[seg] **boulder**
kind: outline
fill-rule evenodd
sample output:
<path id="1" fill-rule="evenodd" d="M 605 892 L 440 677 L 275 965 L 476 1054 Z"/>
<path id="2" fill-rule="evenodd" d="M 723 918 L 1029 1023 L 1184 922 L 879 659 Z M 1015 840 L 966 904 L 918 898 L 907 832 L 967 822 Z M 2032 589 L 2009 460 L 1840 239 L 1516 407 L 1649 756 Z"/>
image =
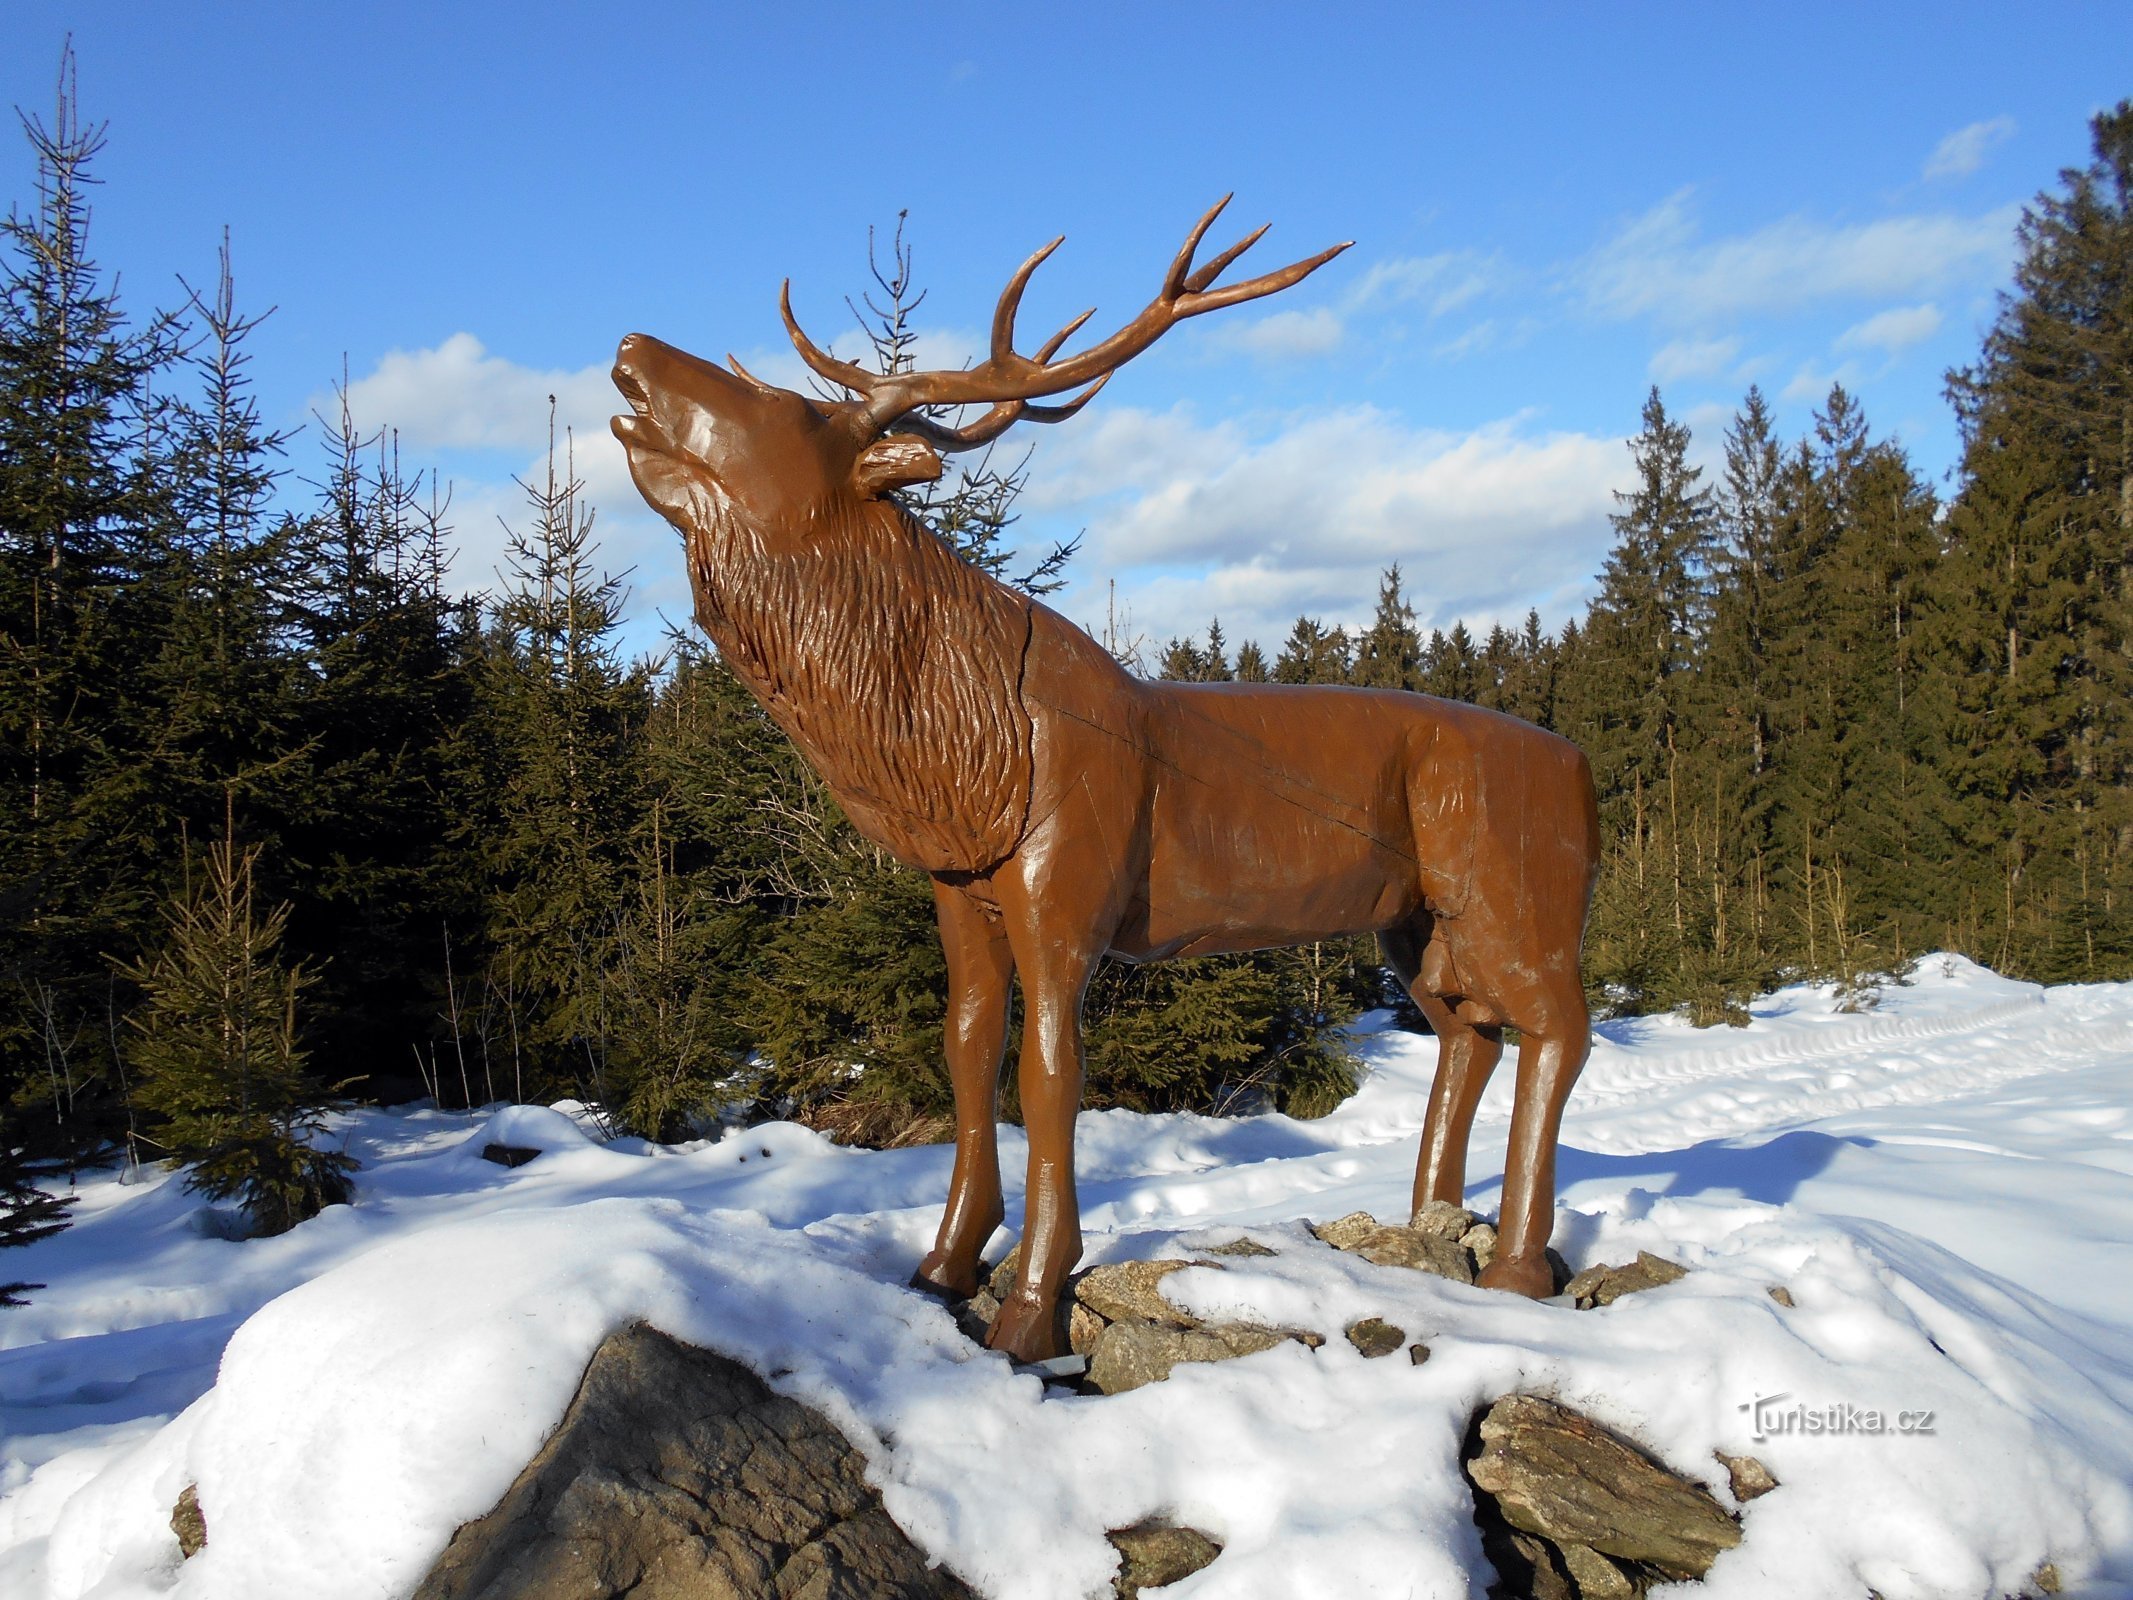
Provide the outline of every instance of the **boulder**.
<path id="1" fill-rule="evenodd" d="M 1448 1202 L 1430 1201 L 1413 1213 L 1408 1226 L 1413 1230 L 1457 1243 L 1477 1225 L 1477 1219 L 1469 1211 Z"/>
<path id="2" fill-rule="evenodd" d="M 1310 1224 L 1310 1230 L 1315 1237 L 1336 1249 L 1351 1250 L 1365 1237 L 1377 1230 L 1380 1226 L 1375 1217 L 1367 1212 L 1358 1211 L 1323 1224 Z"/>
<path id="3" fill-rule="evenodd" d="M 1222 1361 L 1272 1348 L 1288 1337 L 1280 1331 L 1243 1324 L 1216 1324 L 1193 1328 L 1179 1328 L 1138 1321 L 1120 1321 L 1107 1325 L 1095 1341 L 1086 1380 L 1091 1389 L 1110 1396 L 1167 1379 L 1178 1364 Z"/>
<path id="4" fill-rule="evenodd" d="M 1739 1525 L 1706 1489 L 1667 1469 L 1601 1425 L 1562 1405 L 1535 1396 L 1515 1395 L 1497 1401 L 1478 1421 L 1479 1452 L 1467 1462 L 1467 1475 L 1487 1501 L 1476 1500 L 1485 1524 L 1495 1516 L 1512 1530 L 1540 1537 L 1553 1546 L 1565 1576 L 1584 1589 L 1567 1553 L 1574 1546 L 1605 1556 L 1624 1582 L 1641 1591 L 1646 1574 L 1676 1580 L 1702 1577 L 1718 1554 L 1740 1543 Z M 1596 1582 L 1608 1582 L 1598 1568 L 1584 1563 Z"/>
<path id="5" fill-rule="evenodd" d="M 1455 1239 L 1403 1227 L 1389 1226 L 1375 1229 L 1353 1246 L 1353 1253 L 1377 1265 L 1408 1268 L 1428 1272 L 1461 1283 L 1473 1284 L 1475 1276 L 1471 1259 Z"/>
<path id="6" fill-rule="evenodd" d="M 1625 1295 L 1658 1287 L 1685 1277 L 1689 1269 L 1669 1260 L 1640 1250 L 1635 1262 L 1620 1266 L 1594 1265 L 1572 1276 L 1560 1291 L 1572 1297 L 1580 1310 L 1607 1306 Z"/>
<path id="7" fill-rule="evenodd" d="M 892 1600 L 893 1596 L 961 1600 L 974 1592 L 929 1561 L 889 1517 L 864 1477 L 865 1461 L 831 1423 L 797 1401 L 774 1394 L 747 1368 L 638 1323 L 609 1337 L 596 1352 L 560 1425 L 492 1511 L 461 1527 L 415 1593 L 415 1600 L 601 1600 L 626 1593 L 633 1600 L 803 1600 Z"/>
<path id="8" fill-rule="evenodd" d="M 1360 1320 L 1345 1331 L 1348 1340 L 1365 1358 L 1377 1358 L 1387 1356 L 1402 1348 L 1406 1341 L 1405 1331 L 1379 1318 L 1373 1317 Z"/>
<path id="9" fill-rule="evenodd" d="M 1071 1292 L 1077 1304 L 1108 1322 L 1136 1320 L 1176 1327 L 1190 1327 L 1195 1320 L 1165 1298 L 1159 1286 L 1163 1278 L 1194 1263 L 1176 1260 L 1118 1262 L 1092 1268 L 1072 1283 Z"/>
<path id="10" fill-rule="evenodd" d="M 1114 1582 L 1114 1594 L 1120 1600 L 1136 1600 L 1144 1588 L 1158 1588 L 1177 1582 L 1209 1565 L 1220 1553 L 1221 1544 L 1198 1530 L 1153 1522 L 1110 1532 L 1106 1537 L 1121 1554 L 1121 1569 Z"/>
<path id="11" fill-rule="evenodd" d="M 1497 1232 L 1493 1224 L 1478 1221 L 1459 1241 L 1460 1245 L 1472 1258 L 1477 1275 L 1488 1266 L 1494 1257 L 1497 1241 Z"/>

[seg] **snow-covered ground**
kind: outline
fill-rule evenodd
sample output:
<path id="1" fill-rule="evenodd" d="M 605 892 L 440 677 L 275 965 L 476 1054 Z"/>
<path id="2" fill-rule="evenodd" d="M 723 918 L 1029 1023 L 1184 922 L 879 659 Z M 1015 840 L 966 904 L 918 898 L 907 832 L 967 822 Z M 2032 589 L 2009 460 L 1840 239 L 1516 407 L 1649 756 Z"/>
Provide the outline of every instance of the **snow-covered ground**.
<path id="1" fill-rule="evenodd" d="M 1719 1558 L 1704 1588 L 1717 1597 L 2012 1596 L 2049 1560 L 2068 1594 L 2133 1595 L 2133 984 L 2041 989 L 1934 956 L 1868 1014 L 1839 1014 L 1827 990 L 1791 988 L 1758 1003 L 1749 1029 L 1699 1032 L 1667 1018 L 1607 1024 L 1567 1116 L 1556 1243 L 1575 1267 L 1653 1249 L 1695 1269 L 1683 1281 L 1585 1313 L 1370 1264 L 1312 1241 L 1301 1219 L 1405 1212 L 1434 1052 L 1430 1040 L 1373 1032 L 1363 1089 L 1323 1121 L 1085 1114 L 1077 1141 L 1090 1260 L 1176 1255 L 1249 1233 L 1278 1252 L 1171 1275 L 1165 1288 L 1198 1312 L 1325 1332 L 1321 1350 L 1292 1343 L 1110 1399 L 1066 1395 L 967 1344 L 938 1305 L 901 1287 L 940 1219 L 947 1150 L 847 1151 L 789 1124 L 675 1148 L 597 1142 L 557 1109 L 367 1111 L 344 1121 L 359 1197 L 280 1238 L 240 1242 L 177 1180 L 85 1177 L 73 1228 L 5 1259 L 6 1274 L 50 1284 L 0 1324 L 0 1596 L 379 1600 L 408 1593 L 460 1522 L 489 1508 L 557 1420 L 598 1340 L 632 1317 L 735 1356 L 833 1417 L 865 1452 L 892 1514 L 929 1550 L 989 1594 L 1047 1600 L 1107 1592 L 1114 1556 L 1102 1532 L 1162 1513 L 1222 1539 L 1218 1561 L 1168 1592 L 1183 1597 L 1479 1596 L 1487 1576 L 1457 1455 L 1473 1409 L 1512 1389 L 1551 1394 L 1626 1431 L 1730 1501 L 1714 1451 L 1759 1456 L 1783 1486 L 1743 1508 L 1744 1544 Z M 1493 1211 L 1511 1088 L 1508 1062 L 1481 1111 L 1469 1205 Z M 1372 1314 L 1431 1344 L 1429 1363 L 1362 1359 L 1339 1332 Z M 168 1515 L 184 1484 L 197 1482 L 211 1543 L 181 1566 Z M 492 1138 L 547 1152 L 514 1171 L 478 1158 Z M 1003 1129 L 1003 1163 L 1020 1171 L 1020 1137 Z"/>

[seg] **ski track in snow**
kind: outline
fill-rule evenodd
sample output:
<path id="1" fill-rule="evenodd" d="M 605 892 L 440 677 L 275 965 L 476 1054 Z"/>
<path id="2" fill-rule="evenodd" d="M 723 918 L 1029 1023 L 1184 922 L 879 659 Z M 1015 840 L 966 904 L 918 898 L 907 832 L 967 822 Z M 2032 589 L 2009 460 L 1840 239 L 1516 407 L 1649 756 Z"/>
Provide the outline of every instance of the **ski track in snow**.
<path id="1" fill-rule="evenodd" d="M 1680 1469 L 1709 1478 L 1712 1449 L 1744 1450 L 1740 1412 L 1755 1394 L 1939 1406 L 1950 1427 L 1937 1441 L 1759 1440 L 1785 1489 L 1747 1510 L 1747 1542 L 1713 1569 L 1710 1597 L 2012 1594 L 2047 1556 L 2079 1592 L 2133 1596 L 2133 985 L 2036 987 L 1936 955 L 1867 1010 L 1845 1013 L 1827 987 L 1798 986 L 1758 1000 L 1748 1028 L 1696 1030 L 1671 1017 L 1603 1023 L 1563 1124 L 1557 1244 L 1576 1266 L 1653 1248 L 1697 1269 L 1680 1285 L 1583 1315 L 1363 1264 L 1310 1242 L 1299 1221 L 1360 1209 L 1404 1215 L 1435 1056 L 1434 1042 L 1373 1026 L 1359 1092 L 1323 1120 L 1085 1113 L 1076 1133 L 1088 1261 L 1179 1253 L 1248 1228 L 1280 1255 L 1166 1280 L 1195 1309 L 1333 1334 L 1315 1357 L 1290 1346 L 1107 1401 L 1059 1400 L 962 1342 L 938 1308 L 900 1287 L 940 1220 L 949 1151 L 851 1152 L 786 1123 L 674 1148 L 593 1139 L 575 1107 L 354 1112 L 338 1128 L 363 1163 L 357 1199 L 277 1239 L 233 1242 L 215 1213 L 168 1176 L 84 1175 L 75 1227 L 10 1259 L 7 1274 L 47 1282 L 27 1310 L 0 1313 L 0 1594 L 34 1600 L 207 1595 L 223 1600 L 404 1595 L 458 1520 L 486 1509 L 559 1414 L 594 1343 L 634 1315 L 752 1362 L 847 1428 L 904 1525 L 986 1592 L 1066 1599 L 1109 1587 L 1102 1529 L 1160 1510 L 1224 1534 L 1224 1557 L 1173 1591 L 1181 1597 L 1478 1593 L 1485 1576 L 1454 1456 L 1472 1406 L 1516 1386 L 1556 1393 L 1635 1433 Z M 1477 1117 L 1468 1203 L 1493 1210 L 1516 1070 L 1509 1050 Z M 1365 1313 L 1430 1333 L 1431 1364 L 1362 1363 L 1337 1333 Z M 210 1511 L 210 1555 L 180 1567 L 167 1525 L 169 1502 L 191 1480 Z M 538 1162 L 507 1171 L 479 1159 L 490 1138 L 542 1149 Z M 1019 1217 L 1023 1140 L 1001 1130 L 1011 1221 Z M 1762 1290 L 1783 1280 L 1801 1304 L 1781 1317 Z"/>

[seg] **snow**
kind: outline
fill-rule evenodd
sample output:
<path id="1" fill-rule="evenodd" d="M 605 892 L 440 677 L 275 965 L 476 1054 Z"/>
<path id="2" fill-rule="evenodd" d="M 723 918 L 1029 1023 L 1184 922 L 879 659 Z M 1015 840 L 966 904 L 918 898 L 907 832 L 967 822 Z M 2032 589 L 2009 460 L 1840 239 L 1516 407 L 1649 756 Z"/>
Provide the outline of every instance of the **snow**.
<path id="1" fill-rule="evenodd" d="M 1319 1122 L 1087 1113 L 1077 1135 L 1089 1260 L 1194 1255 L 1246 1235 L 1277 1251 L 1172 1274 L 1164 1290 L 1196 1313 L 1320 1331 L 1323 1349 L 1292 1343 L 1109 1399 L 1067 1395 L 968 1344 L 939 1305 L 902 1287 L 940 1219 L 948 1150 L 848 1151 L 786 1123 L 675 1147 L 602 1140 L 580 1106 L 362 1111 L 336 1128 L 362 1162 L 355 1199 L 276 1239 L 246 1241 L 169 1175 L 85 1175 L 73 1227 L 10 1258 L 7 1274 L 47 1282 L 27 1309 L 0 1315 L 0 1595 L 382 1600 L 408 1594 L 460 1523 L 490 1507 L 558 1420 L 594 1347 L 633 1318 L 739 1358 L 837 1422 L 861 1450 L 892 1514 L 929 1551 L 989 1595 L 1068 1600 L 1107 1591 L 1115 1559 L 1102 1531 L 1161 1513 L 1215 1534 L 1222 1557 L 1166 1594 L 1211 1597 L 1479 1596 L 1488 1577 L 1457 1456 L 1473 1410 L 1511 1390 L 1550 1394 L 1626 1432 L 1732 1504 L 1718 1451 L 1764 1460 L 1782 1487 L 1742 1508 L 1743 1545 L 1719 1557 L 1703 1589 L 1721 1597 L 2014 1595 L 2050 1560 L 2069 1594 L 2133 1595 L 2133 984 L 2038 989 L 1941 955 L 1862 1013 L 1807 985 L 1764 998 L 1747 1029 L 1698 1031 L 1669 1018 L 1607 1024 L 1565 1121 L 1556 1244 L 1576 1267 L 1649 1249 L 1693 1268 L 1682 1281 L 1584 1313 L 1363 1262 L 1313 1241 L 1302 1219 L 1405 1212 L 1435 1048 L 1382 1026 L 1363 1039 L 1369 1075 L 1350 1102 Z M 1494 1210 L 1509 1105 L 1510 1067 L 1482 1103 L 1469 1205 Z M 1431 1346 L 1427 1364 L 1361 1358 L 1339 1334 L 1361 1316 L 1381 1316 Z M 196 1483 L 211 1541 L 181 1563 L 169 1510 Z M 513 1170 L 480 1159 L 491 1141 L 545 1152 Z M 1004 1129 L 1003 1165 L 1020 1171 L 1020 1135 Z"/>

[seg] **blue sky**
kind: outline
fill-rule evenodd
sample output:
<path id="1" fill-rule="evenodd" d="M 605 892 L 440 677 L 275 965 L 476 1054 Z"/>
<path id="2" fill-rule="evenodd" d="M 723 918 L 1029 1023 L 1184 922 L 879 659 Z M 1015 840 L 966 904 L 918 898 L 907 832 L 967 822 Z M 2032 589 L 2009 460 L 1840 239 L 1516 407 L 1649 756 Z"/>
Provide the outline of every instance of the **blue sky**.
<path id="1" fill-rule="evenodd" d="M 1836 378 L 1939 479 L 1957 451 L 1941 375 L 1972 356 L 2007 272 L 2018 208 L 2087 155 L 2085 120 L 2133 89 L 2133 35 L 2122 6 L 1220 6 L 206 5 L 14 2 L 0 12 L 0 91 L 21 108 L 48 111 L 61 39 L 74 35 L 85 114 L 111 124 L 92 238 L 136 309 L 177 299 L 176 274 L 207 281 L 227 223 L 243 302 L 279 308 L 254 341 L 257 387 L 270 418 L 301 423 L 347 364 L 360 421 L 399 427 L 404 459 L 433 464 L 454 484 L 461 584 L 491 586 L 512 484 L 540 453 L 550 392 L 575 430 L 611 566 L 633 569 L 633 640 L 687 613 L 678 548 L 630 491 L 604 424 L 613 343 L 632 328 L 796 382 L 775 313 L 782 276 L 811 332 L 850 339 L 842 297 L 864 285 L 866 228 L 910 209 L 929 350 L 945 365 L 974 355 L 1003 279 L 1034 245 L 1067 233 L 1027 298 L 1024 325 L 1038 336 L 1093 302 L 1099 328 L 1140 308 L 1190 220 L 1229 189 L 1236 232 L 1271 219 L 1262 268 L 1352 237 L 1357 248 L 1281 298 L 1184 324 L 1128 368 L 1075 423 L 1036 430 L 1023 529 L 1030 540 L 1086 533 L 1062 609 L 1099 620 L 1107 581 L 1152 639 L 1206 623 L 1275 646 L 1300 611 L 1342 621 L 1368 614 L 1379 568 L 1400 560 L 1425 623 L 1570 616 L 1590 591 L 1645 390 L 1656 381 L 1707 455 L 1751 380 L 1795 435 Z M 19 144 L 4 168 L 9 196 L 28 198 L 32 171 Z M 316 426 L 291 451 L 298 471 L 314 471 Z"/>

